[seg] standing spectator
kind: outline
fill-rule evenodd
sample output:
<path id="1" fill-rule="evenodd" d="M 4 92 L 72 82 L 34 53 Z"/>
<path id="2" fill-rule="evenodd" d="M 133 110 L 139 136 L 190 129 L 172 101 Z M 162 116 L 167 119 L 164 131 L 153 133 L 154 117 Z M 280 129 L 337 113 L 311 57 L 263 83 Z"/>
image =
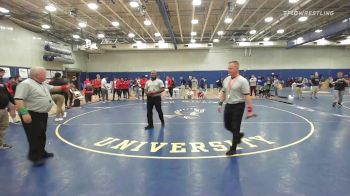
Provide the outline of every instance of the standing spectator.
<path id="1" fill-rule="evenodd" d="M 181 93 L 181 97 L 183 97 L 183 99 L 186 99 L 186 81 L 181 75 L 180 79 L 180 83 Z"/>
<path id="2" fill-rule="evenodd" d="M 104 77 L 101 81 L 101 89 L 102 101 L 104 104 L 107 100 L 108 102 L 108 90 L 107 81 L 108 77 Z"/>
<path id="3" fill-rule="evenodd" d="M 5 73 L 5 70 L 1 68 L 0 69 L 0 150 L 2 150 L 12 148 L 12 146 L 5 143 L 4 138 L 6 133 L 6 129 L 7 129 L 9 125 L 8 110 L 14 110 L 15 107 L 13 107 L 14 102 L 13 98 L 8 91 L 3 81 L 3 77 Z M 9 107 L 10 104 L 12 104 L 12 107 Z M 9 112 L 12 113 L 16 113 L 14 112 Z"/>
<path id="4" fill-rule="evenodd" d="M 276 75 L 273 80 L 273 84 L 275 96 L 278 96 L 279 82 L 278 78 L 277 77 Z"/>
<path id="5" fill-rule="evenodd" d="M 144 100 L 145 87 L 147 80 L 148 79 L 144 76 L 143 75 L 140 81 L 141 90 L 142 96 L 142 100 Z"/>
<path id="6" fill-rule="evenodd" d="M 51 95 L 52 99 L 56 105 L 56 117 L 55 121 L 58 122 L 58 121 L 62 121 L 64 116 L 66 116 L 66 112 L 62 109 L 65 98 L 64 96 L 65 92 L 52 92 Z M 61 73 L 57 72 L 56 72 L 53 79 L 48 83 L 53 86 L 58 86 L 67 85 L 68 83 L 61 77 Z"/>
<path id="7" fill-rule="evenodd" d="M 173 81 L 168 75 L 167 77 L 167 81 L 169 94 L 172 99 L 173 96 Z"/>
<path id="8" fill-rule="evenodd" d="M 87 84 L 83 86 L 85 86 L 83 91 L 85 96 L 85 101 L 86 103 L 90 103 L 92 102 L 93 88 L 91 84 L 92 83 L 87 83 Z"/>
<path id="9" fill-rule="evenodd" d="M 96 76 L 96 80 L 95 78 L 92 83 L 93 84 L 94 92 L 93 94 L 96 95 L 98 95 L 100 102 L 101 100 L 101 81 L 100 76 L 98 73 Z"/>
<path id="10" fill-rule="evenodd" d="M 342 105 L 343 97 L 345 93 L 345 89 L 349 84 L 348 80 L 344 78 L 342 71 L 337 73 L 337 78 L 334 80 L 333 85 L 334 85 L 333 96 L 334 97 L 332 106 L 335 107 L 338 103 L 338 107 L 341 107 Z"/>
<path id="11" fill-rule="evenodd" d="M 253 96 L 253 92 L 254 92 L 254 96 L 256 96 L 256 92 L 257 88 L 256 90 L 257 82 L 257 78 L 253 75 L 252 75 L 249 81 L 250 87 L 250 96 Z"/>
<path id="12" fill-rule="evenodd" d="M 218 87 L 218 92 L 221 92 L 221 90 L 223 86 L 222 82 L 223 80 L 221 77 L 220 79 L 216 81 L 217 89 Z"/>

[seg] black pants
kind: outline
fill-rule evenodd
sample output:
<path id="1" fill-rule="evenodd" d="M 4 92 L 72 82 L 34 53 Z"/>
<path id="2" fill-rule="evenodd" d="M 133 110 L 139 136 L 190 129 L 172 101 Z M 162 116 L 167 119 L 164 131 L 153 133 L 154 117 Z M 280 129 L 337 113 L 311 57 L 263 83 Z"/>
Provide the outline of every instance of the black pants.
<path id="1" fill-rule="evenodd" d="M 93 96 L 94 95 L 98 95 L 100 99 L 101 95 L 101 87 L 98 88 L 94 88 Z"/>
<path id="2" fill-rule="evenodd" d="M 241 137 L 240 132 L 241 123 L 245 107 L 245 103 L 239 103 L 237 104 L 226 104 L 224 114 L 224 122 L 225 128 L 231 132 L 232 132 L 233 136 L 232 143 L 232 148 L 236 148 L 239 141 Z"/>
<path id="3" fill-rule="evenodd" d="M 145 90 L 146 89 L 142 88 L 142 101 L 144 98 Z"/>
<path id="4" fill-rule="evenodd" d="M 124 97 L 125 98 L 129 99 L 129 89 L 124 89 L 122 90 Z"/>
<path id="5" fill-rule="evenodd" d="M 170 96 L 171 97 L 173 97 L 173 88 L 171 87 L 168 88 Z"/>
<path id="6" fill-rule="evenodd" d="M 85 94 L 85 99 L 86 103 L 93 101 L 92 100 L 92 94 Z"/>
<path id="7" fill-rule="evenodd" d="M 72 105 L 73 98 L 73 94 L 69 91 L 69 95 L 68 93 L 64 93 L 65 102 L 65 106 L 68 107 Z M 68 103 L 69 100 L 69 105 Z"/>
<path id="8" fill-rule="evenodd" d="M 22 117 L 21 115 L 22 124 L 24 128 L 29 144 L 29 151 L 28 156 L 29 160 L 33 161 L 37 161 L 43 158 L 47 152 L 45 151 L 46 139 L 46 131 L 47 127 L 48 113 L 40 113 L 29 111 L 30 114 L 32 119 L 32 122 L 28 124 L 24 122 Z"/>
<path id="9" fill-rule="evenodd" d="M 254 91 L 254 95 L 255 97 L 257 92 L 256 90 L 256 86 L 250 86 L 250 96 L 252 96 L 253 94 Z"/>
<path id="10" fill-rule="evenodd" d="M 121 96 L 121 90 L 119 89 L 113 89 L 113 99 L 111 100 L 115 100 L 115 93 L 117 93 L 118 99 L 119 100 Z"/>
<path id="11" fill-rule="evenodd" d="M 163 111 L 162 113 L 161 104 L 161 98 L 160 96 L 156 96 L 154 97 L 147 97 L 147 114 L 148 124 L 149 126 L 153 126 L 153 106 L 155 106 L 156 110 L 158 113 L 159 117 L 162 123 L 163 121 L 164 123 Z"/>

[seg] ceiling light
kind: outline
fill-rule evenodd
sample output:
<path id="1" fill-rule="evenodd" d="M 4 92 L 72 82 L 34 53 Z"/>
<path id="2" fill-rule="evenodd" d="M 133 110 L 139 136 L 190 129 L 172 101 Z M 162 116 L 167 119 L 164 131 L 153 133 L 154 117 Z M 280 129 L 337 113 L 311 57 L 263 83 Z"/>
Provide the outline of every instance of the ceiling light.
<path id="1" fill-rule="evenodd" d="M 129 33 L 128 36 L 130 38 L 134 38 L 135 36 L 135 34 L 133 33 Z"/>
<path id="2" fill-rule="evenodd" d="M 195 32 L 191 32 L 191 36 L 196 36 L 198 34 Z"/>
<path id="3" fill-rule="evenodd" d="M 156 33 L 154 34 L 156 37 L 160 37 L 162 35 L 160 33 Z"/>
<path id="4" fill-rule="evenodd" d="M 115 21 L 111 23 L 113 25 L 111 26 L 118 27 L 120 25 L 119 22 Z"/>
<path id="5" fill-rule="evenodd" d="M 257 31 L 255 30 L 251 30 L 249 33 L 252 35 L 256 34 Z"/>
<path id="6" fill-rule="evenodd" d="M 81 37 L 78 35 L 74 34 L 73 37 L 75 39 L 79 39 Z"/>
<path id="7" fill-rule="evenodd" d="M 11 12 L 7 9 L 2 7 L 0 7 L 0 12 L 2 13 L 6 13 L 4 14 Z"/>
<path id="8" fill-rule="evenodd" d="M 192 4 L 195 6 L 197 6 L 201 5 L 201 0 L 193 0 Z"/>
<path id="9" fill-rule="evenodd" d="M 303 40 L 303 37 L 298 37 L 297 40 Z"/>
<path id="10" fill-rule="evenodd" d="M 194 19 L 190 22 L 193 24 L 198 24 L 199 21 L 196 19 Z"/>
<path id="11" fill-rule="evenodd" d="M 316 29 L 315 31 L 316 33 L 320 33 L 324 30 L 320 29 Z"/>
<path id="12" fill-rule="evenodd" d="M 289 3 L 296 3 L 300 0 L 289 0 Z"/>
<path id="13" fill-rule="evenodd" d="M 137 44 L 142 44 L 142 41 L 137 40 L 136 43 Z"/>
<path id="14" fill-rule="evenodd" d="M 347 39 L 350 39 L 350 36 L 348 36 Z"/>
<path id="15" fill-rule="evenodd" d="M 147 18 L 144 22 L 144 25 L 149 26 L 152 24 L 151 21 L 150 22 Z"/>
<path id="16" fill-rule="evenodd" d="M 79 27 L 84 28 L 88 25 L 87 24 L 86 22 L 81 22 L 77 25 L 79 25 Z"/>
<path id="17" fill-rule="evenodd" d="M 303 16 L 299 18 L 298 19 L 299 22 L 303 22 L 307 20 L 309 18 L 305 16 Z"/>
<path id="18" fill-rule="evenodd" d="M 220 40 L 218 39 L 214 39 L 213 42 L 216 43 L 220 42 Z"/>
<path id="19" fill-rule="evenodd" d="M 161 44 L 165 43 L 165 41 L 163 40 L 159 40 L 158 43 Z"/>
<path id="20" fill-rule="evenodd" d="M 99 38 L 100 38 L 100 39 L 105 37 L 106 36 L 102 33 L 100 33 L 96 36 Z"/>
<path id="21" fill-rule="evenodd" d="M 249 42 L 238 42 L 238 45 L 241 46 L 250 46 L 252 44 Z"/>
<path id="22" fill-rule="evenodd" d="M 196 40 L 195 39 L 191 39 L 191 43 L 196 43 Z"/>
<path id="23" fill-rule="evenodd" d="M 50 12 L 55 12 L 57 10 L 55 6 L 51 5 L 47 5 L 49 6 L 45 6 L 45 9 Z"/>
<path id="24" fill-rule="evenodd" d="M 283 29 L 278 29 L 277 32 L 279 34 L 283 34 L 285 30 Z"/>
<path id="25" fill-rule="evenodd" d="M 232 18 L 228 17 L 226 18 L 225 18 L 224 22 L 227 23 L 231 23 L 232 22 Z"/>
<path id="26" fill-rule="evenodd" d="M 247 1 L 245 0 L 237 0 L 236 3 L 241 5 L 245 3 Z"/>
<path id="27" fill-rule="evenodd" d="M 51 27 L 49 25 L 45 24 L 44 24 L 40 26 L 44 29 L 49 29 Z"/>
<path id="28" fill-rule="evenodd" d="M 87 5 L 90 9 L 95 10 L 99 7 L 98 6 L 96 3 L 88 3 Z"/>
<path id="29" fill-rule="evenodd" d="M 246 38 L 242 38 L 242 39 L 240 40 L 244 42 L 248 40 Z"/>
<path id="30" fill-rule="evenodd" d="M 225 33 L 222 31 L 218 31 L 217 34 L 221 36 L 222 35 Z"/>
<path id="31" fill-rule="evenodd" d="M 266 37 L 262 40 L 267 41 L 271 40 L 270 39 L 270 37 Z"/>
<path id="32" fill-rule="evenodd" d="M 267 17 L 266 19 L 265 17 L 265 22 L 267 22 L 268 23 L 273 21 L 273 17 Z"/>
<path id="33" fill-rule="evenodd" d="M 136 8 L 139 7 L 139 3 L 135 1 L 131 1 L 129 4 L 132 8 Z"/>

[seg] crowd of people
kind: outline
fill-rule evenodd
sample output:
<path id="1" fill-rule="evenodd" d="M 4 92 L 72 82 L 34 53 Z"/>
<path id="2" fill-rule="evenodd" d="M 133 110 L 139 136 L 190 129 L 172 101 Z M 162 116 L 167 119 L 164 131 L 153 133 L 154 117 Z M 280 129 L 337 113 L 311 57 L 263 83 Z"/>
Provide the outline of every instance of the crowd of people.
<path id="1" fill-rule="evenodd" d="M 80 93 L 77 88 L 78 84 L 77 78 L 73 77 L 70 81 L 60 73 L 56 73 L 48 83 L 46 79 L 46 70 L 42 67 L 31 68 L 29 79 L 22 80 L 20 76 L 10 77 L 6 83 L 3 78 L 5 71 L 0 68 L 0 149 L 7 149 L 13 147 L 4 141 L 6 130 L 9 125 L 9 115 L 14 123 L 22 123 L 24 129 L 29 143 L 29 150 L 28 157 L 36 165 L 42 165 L 46 159 L 55 156 L 45 150 L 46 136 L 46 129 L 48 114 L 54 104 L 56 107 L 56 116 L 55 121 L 60 122 L 67 116 L 65 110 L 75 105 L 77 99 L 73 100 Z M 153 128 L 152 109 L 154 105 L 157 110 L 163 127 L 164 121 L 162 112 L 160 108 L 161 95 L 165 92 L 165 96 L 170 98 L 174 97 L 174 92 L 178 92 L 178 97 L 185 99 L 204 98 L 208 87 L 207 79 L 201 76 L 198 80 L 195 76 L 189 76 L 187 80 L 181 76 L 177 82 L 174 77 L 166 76 L 164 81 L 157 77 L 157 73 L 153 71 L 150 78 L 146 75 L 133 79 L 118 77 L 114 77 L 110 83 L 108 77 L 100 77 L 99 73 L 92 81 L 87 77 L 83 84 L 83 92 L 86 103 L 91 103 L 94 98 L 104 103 L 109 100 L 108 93 L 112 94 L 112 101 L 124 99 L 129 99 L 132 93 L 137 99 L 144 100 L 147 96 L 148 120 L 148 125 L 146 129 Z M 327 84 L 332 91 L 333 97 L 332 107 L 336 106 L 341 107 L 345 90 L 349 85 L 349 77 L 341 72 L 337 73 L 337 78 L 330 77 L 325 79 L 317 73 L 313 74 L 308 78 L 299 77 L 295 78 L 288 78 L 285 82 L 276 76 L 266 78 L 253 75 L 245 81 L 243 76 L 239 76 L 240 85 L 245 88 L 240 90 L 241 95 L 233 99 L 231 99 L 237 95 L 232 92 L 225 92 L 235 84 L 227 81 L 234 80 L 238 73 L 239 63 L 235 61 L 230 63 L 229 68 L 233 70 L 230 77 L 228 77 L 224 80 L 220 79 L 216 81 L 216 85 L 220 93 L 220 101 L 230 100 L 233 104 L 236 99 L 243 101 L 242 95 L 248 95 L 258 97 L 270 97 L 272 91 L 274 96 L 278 96 L 281 89 L 285 87 L 291 87 L 293 95 L 302 100 L 303 96 L 303 89 L 307 87 L 311 89 L 310 94 L 310 99 L 318 99 L 317 94 L 321 85 Z M 235 131 L 234 134 L 234 142 L 238 143 L 242 135 L 236 135 L 240 132 Z M 20 117 L 21 121 L 16 120 L 16 115 Z M 227 152 L 231 155 L 235 150 L 234 147 L 231 152 Z"/>

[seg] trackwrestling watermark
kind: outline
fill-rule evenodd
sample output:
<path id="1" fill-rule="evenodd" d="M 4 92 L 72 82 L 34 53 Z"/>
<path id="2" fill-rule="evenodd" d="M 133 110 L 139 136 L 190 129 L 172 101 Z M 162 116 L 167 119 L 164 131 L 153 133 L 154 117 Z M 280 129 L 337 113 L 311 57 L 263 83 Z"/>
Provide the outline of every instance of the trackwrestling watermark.
<path id="1" fill-rule="evenodd" d="M 336 13 L 333 11 L 314 11 L 308 10 L 304 10 L 302 11 L 283 11 L 284 16 L 285 15 L 300 16 L 332 16 Z"/>

